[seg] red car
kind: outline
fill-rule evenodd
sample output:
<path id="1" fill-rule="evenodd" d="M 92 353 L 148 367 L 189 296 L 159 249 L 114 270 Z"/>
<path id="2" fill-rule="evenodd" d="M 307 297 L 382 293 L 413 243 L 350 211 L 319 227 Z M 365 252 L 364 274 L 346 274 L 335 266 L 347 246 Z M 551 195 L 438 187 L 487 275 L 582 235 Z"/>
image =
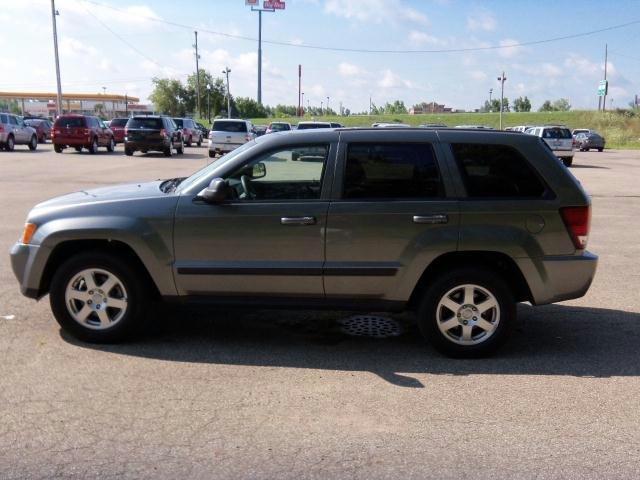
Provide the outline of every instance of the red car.
<path id="1" fill-rule="evenodd" d="M 203 139 L 203 135 L 202 131 L 198 129 L 193 119 L 189 118 L 172 118 L 177 127 L 182 130 L 182 135 L 184 140 L 185 146 L 190 147 L 194 143 L 199 147 L 201 146 Z"/>
<path id="2" fill-rule="evenodd" d="M 40 143 L 46 143 L 47 139 L 51 137 L 51 122 L 47 119 L 31 118 L 24 121 L 26 125 L 30 126 L 36 130 L 37 138 Z"/>
<path id="3" fill-rule="evenodd" d="M 60 154 L 66 147 L 73 147 L 79 153 L 84 147 L 91 153 L 97 153 L 99 147 L 106 147 L 107 151 L 113 152 L 115 148 L 115 141 L 113 132 L 98 117 L 85 115 L 65 114 L 57 118 L 54 124 L 52 132 L 52 140 L 55 152 Z"/>
<path id="4" fill-rule="evenodd" d="M 109 124 L 109 128 L 112 130 L 116 144 L 119 143 L 124 143 L 125 135 L 125 127 L 129 118 L 114 118 Z"/>

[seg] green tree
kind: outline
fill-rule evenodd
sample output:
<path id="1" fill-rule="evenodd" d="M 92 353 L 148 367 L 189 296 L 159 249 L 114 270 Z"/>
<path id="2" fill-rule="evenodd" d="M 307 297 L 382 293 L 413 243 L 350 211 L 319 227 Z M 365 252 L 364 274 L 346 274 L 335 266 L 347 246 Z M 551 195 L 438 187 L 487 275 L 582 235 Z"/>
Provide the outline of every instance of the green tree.
<path id="1" fill-rule="evenodd" d="M 556 111 L 568 111 L 572 108 L 567 98 L 561 98 L 553 102 L 553 109 Z"/>
<path id="2" fill-rule="evenodd" d="M 222 111 L 226 111 L 226 84 L 224 79 L 219 77 L 214 78 L 212 74 L 204 69 L 199 69 L 200 75 L 199 81 L 200 83 L 200 99 L 201 117 L 206 118 L 208 111 L 208 106 L 210 106 L 211 116 L 215 117 Z M 197 81 L 196 74 L 194 73 L 187 77 L 185 88 L 185 107 L 188 112 L 193 113 L 197 112 Z M 206 87 L 211 86 L 209 91 Z"/>
<path id="3" fill-rule="evenodd" d="M 515 99 L 513 103 L 513 107 L 514 111 L 519 112 L 527 112 L 531 111 L 531 103 L 527 96 L 523 97 L 519 97 Z"/>
<path id="4" fill-rule="evenodd" d="M 384 107 L 382 107 L 382 113 L 387 114 L 404 114 L 408 113 L 405 105 L 403 101 L 399 100 L 396 100 L 392 103 L 386 103 Z"/>
<path id="5" fill-rule="evenodd" d="M 544 102 L 538 110 L 540 112 L 547 112 L 554 111 L 553 105 L 552 104 L 550 100 L 545 100 Z"/>
<path id="6" fill-rule="evenodd" d="M 184 116 L 187 111 L 186 103 L 188 98 L 187 91 L 180 81 L 174 79 L 153 77 L 152 82 L 154 86 L 152 93 L 148 96 L 158 111 L 173 116 Z"/>
<path id="7" fill-rule="evenodd" d="M 268 116 L 268 113 L 265 107 L 261 105 L 255 100 L 248 97 L 239 97 L 235 99 L 235 103 L 237 111 L 237 115 L 242 118 L 263 118 Z"/>

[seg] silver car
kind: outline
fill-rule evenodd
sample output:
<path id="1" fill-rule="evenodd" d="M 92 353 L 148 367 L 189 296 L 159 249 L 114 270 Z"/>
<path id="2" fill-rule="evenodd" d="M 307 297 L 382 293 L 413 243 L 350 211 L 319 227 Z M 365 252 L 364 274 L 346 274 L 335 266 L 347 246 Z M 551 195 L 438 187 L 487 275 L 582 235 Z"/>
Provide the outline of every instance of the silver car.
<path id="1" fill-rule="evenodd" d="M 572 165 L 574 155 L 573 146 L 573 138 L 570 130 L 563 126 L 537 126 L 526 129 L 525 133 L 537 136 L 543 139 L 557 157 L 568 167 Z"/>
<path id="2" fill-rule="evenodd" d="M 8 151 L 13 151 L 16 144 L 21 144 L 28 145 L 28 148 L 33 151 L 37 149 L 38 143 L 37 133 L 35 129 L 25 124 L 23 118 L 17 115 L 6 113 L 0 113 L 0 149 L 4 149 Z"/>

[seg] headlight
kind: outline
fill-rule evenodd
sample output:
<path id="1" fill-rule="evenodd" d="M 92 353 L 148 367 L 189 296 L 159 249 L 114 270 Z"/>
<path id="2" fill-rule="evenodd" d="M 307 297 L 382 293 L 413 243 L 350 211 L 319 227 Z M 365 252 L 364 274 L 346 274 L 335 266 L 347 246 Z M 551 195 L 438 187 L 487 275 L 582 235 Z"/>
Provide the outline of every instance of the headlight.
<path id="1" fill-rule="evenodd" d="M 24 244 L 29 244 L 37 228 L 37 225 L 32 223 L 25 223 L 24 229 L 23 232 L 21 239 L 21 243 Z"/>

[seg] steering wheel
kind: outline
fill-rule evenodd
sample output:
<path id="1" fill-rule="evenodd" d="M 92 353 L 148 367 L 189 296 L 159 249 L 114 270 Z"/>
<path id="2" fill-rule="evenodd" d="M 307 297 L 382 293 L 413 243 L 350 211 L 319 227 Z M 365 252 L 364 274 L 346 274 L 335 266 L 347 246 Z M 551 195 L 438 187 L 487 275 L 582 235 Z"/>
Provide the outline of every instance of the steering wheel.
<path id="1" fill-rule="evenodd" d="M 252 191 L 250 187 L 250 178 L 246 175 L 242 175 L 241 178 L 241 182 L 245 195 L 245 197 L 252 200 L 256 198 L 255 192 Z"/>

